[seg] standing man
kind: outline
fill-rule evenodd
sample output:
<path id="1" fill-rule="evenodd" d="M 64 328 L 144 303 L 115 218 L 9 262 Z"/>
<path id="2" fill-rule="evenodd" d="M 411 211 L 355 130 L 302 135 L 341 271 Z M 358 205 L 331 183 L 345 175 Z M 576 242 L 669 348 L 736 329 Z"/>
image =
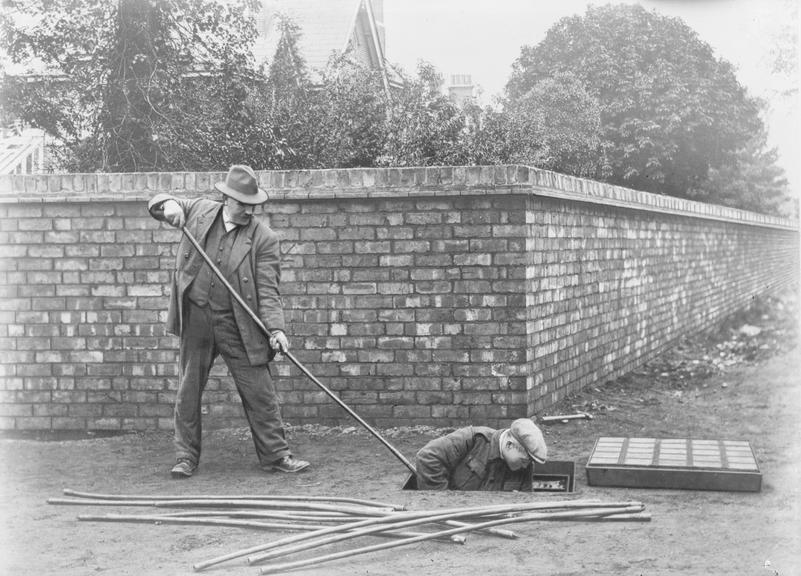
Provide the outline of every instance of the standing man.
<path id="1" fill-rule="evenodd" d="M 275 354 L 289 350 L 289 341 L 285 333 L 282 303 L 279 291 L 280 273 L 279 237 L 268 226 L 253 217 L 255 207 L 264 203 L 269 196 L 258 187 L 255 172 L 248 166 L 233 165 L 224 181 L 214 185 L 222 194 L 222 202 L 203 199 L 184 200 L 165 194 L 157 194 L 148 204 L 149 213 L 156 219 L 187 230 L 201 244 L 216 266 L 269 330 L 269 339 L 234 299 L 185 236 L 181 240 L 173 273 L 167 323 L 168 331 L 180 337 L 180 359 L 179 382 L 174 411 L 176 463 L 170 474 L 175 478 L 190 478 L 198 466 L 201 450 L 201 397 L 216 357 L 222 355 L 234 380 L 250 426 L 260 466 L 267 471 L 299 472 L 309 467 L 309 462 L 297 459 L 291 454 L 285 437 L 279 404 L 269 365 Z"/>
<path id="2" fill-rule="evenodd" d="M 533 466 L 537 463 L 544 464 L 547 458 L 547 447 L 541 431 L 530 418 L 521 418 L 512 422 L 510 428 L 497 430 L 482 426 L 470 426 L 462 428 L 427 443 L 416 455 L 416 481 L 418 490 L 496 490 L 513 489 L 523 491 L 531 490 Z"/>

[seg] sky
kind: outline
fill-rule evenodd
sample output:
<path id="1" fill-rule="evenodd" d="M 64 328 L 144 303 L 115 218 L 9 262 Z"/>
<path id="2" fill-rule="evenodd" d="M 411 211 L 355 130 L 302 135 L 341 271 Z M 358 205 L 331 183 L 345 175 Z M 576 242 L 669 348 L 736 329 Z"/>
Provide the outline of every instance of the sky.
<path id="1" fill-rule="evenodd" d="M 772 52 L 779 37 L 794 38 L 797 59 L 799 26 L 797 0 L 612 0 L 608 2 L 591 2 L 583 0 L 384 0 L 384 19 L 386 34 L 386 58 L 413 73 L 419 60 L 430 62 L 448 79 L 452 74 L 469 74 L 480 89 L 482 103 L 489 103 L 493 95 L 501 93 L 523 45 L 535 45 L 543 39 L 548 29 L 561 18 L 584 13 L 589 4 L 640 4 L 647 9 L 680 18 L 711 46 L 717 55 L 734 65 L 739 80 L 751 95 L 768 101 L 769 109 L 765 119 L 769 132 L 769 144 L 778 148 L 779 163 L 785 170 L 794 193 L 801 198 L 801 117 L 799 113 L 798 66 L 793 74 L 777 74 L 772 71 Z M 792 88 L 797 89 L 794 96 L 785 95 Z"/>

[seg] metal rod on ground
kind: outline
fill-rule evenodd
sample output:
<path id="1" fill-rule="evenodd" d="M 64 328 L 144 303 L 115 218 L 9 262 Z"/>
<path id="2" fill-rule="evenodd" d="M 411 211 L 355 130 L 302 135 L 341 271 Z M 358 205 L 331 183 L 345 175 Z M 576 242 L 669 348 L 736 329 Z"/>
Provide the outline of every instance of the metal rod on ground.
<path id="1" fill-rule="evenodd" d="M 251 501 L 247 500 L 166 500 L 155 502 L 154 506 L 158 508 L 195 508 L 212 507 L 233 508 L 237 507 L 244 508 L 292 509 L 337 512 L 362 516 L 374 516 L 383 517 L 392 512 L 392 509 L 381 509 L 364 507 L 360 508 L 330 505 L 295 502 L 290 505 L 282 502 L 272 502 L 264 500 Z"/>
<path id="2" fill-rule="evenodd" d="M 63 494 L 69 496 L 102 500 L 185 500 L 201 500 L 205 499 L 214 500 L 226 499 L 231 500 L 270 500 L 335 502 L 356 504 L 381 508 L 392 508 L 396 510 L 405 510 L 404 506 L 401 505 L 348 497 L 307 496 L 287 495 L 255 495 L 251 496 L 239 495 L 155 495 L 151 496 L 139 495 L 117 495 L 101 493 L 87 493 L 65 488 Z"/>
<path id="3" fill-rule="evenodd" d="M 363 521 L 374 516 L 338 515 L 322 516 L 318 514 L 313 515 L 273 512 L 232 510 L 217 511 L 201 510 L 189 510 L 191 511 L 172 512 L 161 515 L 168 517 L 216 517 L 223 516 L 231 518 L 260 518 L 265 519 L 307 522 L 330 523 L 346 521 Z M 498 528 L 489 528 L 485 532 L 509 539 L 517 539 L 518 535 L 515 532 Z M 448 520 L 443 523 L 452 526 L 468 526 L 470 523 Z"/>
<path id="4" fill-rule="evenodd" d="M 474 528 L 461 527 L 406 539 L 339 552 L 313 558 L 280 564 L 276 564 L 263 567 L 259 573 L 264 574 L 269 574 L 310 565 L 314 565 L 333 560 L 415 543 L 431 539 L 434 535 L 441 536 L 456 534 L 469 531 Z M 523 516 L 494 520 L 475 525 L 482 528 L 511 523 L 542 520 L 556 520 L 571 517 L 577 517 L 583 514 L 588 515 L 590 511 L 572 511 L 545 513 L 534 513 Z M 613 509 L 592 510 L 592 515 L 597 516 L 608 514 L 614 514 Z M 632 507 L 628 512 L 638 511 L 642 508 Z"/>
<path id="5" fill-rule="evenodd" d="M 446 520 L 449 515 L 441 515 L 414 519 L 387 524 L 381 524 L 358 528 L 347 531 L 339 531 L 338 533 L 315 540 L 307 540 L 293 546 L 275 549 L 256 555 L 247 557 L 248 564 L 256 564 L 271 559 L 328 545 L 363 536 L 377 535 L 387 531 L 393 531 L 408 527 Z M 473 530 L 475 525 L 462 524 L 458 529 Z"/>
<path id="6" fill-rule="evenodd" d="M 63 494 L 87 500 L 53 499 L 47 501 L 53 504 L 79 504 L 133 506 L 155 506 L 157 502 L 168 502 L 180 500 L 272 500 L 324 502 L 326 501 L 359 504 L 371 507 L 390 508 L 401 511 L 405 509 L 402 505 L 345 497 L 305 496 L 276 496 L 272 495 L 258 496 L 239 496 L 191 495 L 183 496 L 161 495 L 148 496 L 138 495 L 117 495 L 101 493 L 88 493 L 65 488 Z M 340 512 L 329 512 L 316 510 L 316 514 L 308 519 L 316 521 L 334 521 L 345 518 L 356 518 L 355 514 Z M 239 511 L 238 516 L 259 517 L 267 517 L 277 519 L 285 519 L 294 515 L 286 513 L 246 512 Z M 511 531 L 498 528 L 492 528 L 485 531 L 500 537 L 511 539 L 517 538 L 517 534 Z M 213 515 L 215 512 L 177 512 L 172 515 Z M 445 523 L 454 526 L 466 526 L 467 524 L 451 520 Z M 323 513 L 330 515 L 330 519 L 326 520 L 322 517 Z M 301 519 L 295 514 L 295 519 Z"/>
<path id="7" fill-rule="evenodd" d="M 328 396 L 333 400 L 376 438 L 398 458 L 412 473 L 416 475 L 416 469 L 402 454 L 328 388 L 323 384 L 288 351 L 281 352 L 287 358 Z M 182 232 L 194 247 L 237 302 L 251 318 L 265 335 L 269 337 L 270 333 L 262 321 L 250 308 L 223 275 L 190 232 L 182 226 Z"/>
<path id="8" fill-rule="evenodd" d="M 650 522 L 652 518 L 649 513 L 642 512 L 638 513 L 623 513 L 601 517 L 589 517 L 585 519 L 588 521 L 603 521 L 607 522 L 620 521 Z"/>
<path id="9" fill-rule="evenodd" d="M 518 535 L 512 531 L 499 528 L 492 527 L 484 530 L 480 530 L 497 536 L 509 539 L 517 539 Z M 449 520 L 444 522 L 445 524 L 456 527 L 465 527 L 471 524 L 454 520 Z"/>
<path id="10" fill-rule="evenodd" d="M 162 516 L 177 517 L 217 517 L 222 516 L 232 518 L 252 518 L 306 522 L 325 523 L 340 523 L 350 521 L 359 521 L 374 517 L 374 516 L 341 515 L 331 516 L 327 515 L 323 516 L 316 514 L 299 514 L 275 512 L 268 512 L 248 510 L 190 510 L 186 511 L 161 513 Z"/>
<path id="11" fill-rule="evenodd" d="M 298 501 L 293 502 L 261 500 L 215 500 L 211 499 L 185 500 L 107 500 L 56 498 L 48 498 L 46 503 L 60 505 L 127 506 L 153 507 L 162 508 L 211 507 L 273 509 L 287 509 L 306 510 L 338 513 L 346 515 L 367 516 L 384 516 L 395 511 L 390 508 L 362 507 L 354 507 L 320 504 Z"/>
<path id="12" fill-rule="evenodd" d="M 310 524 L 294 524 L 286 522 L 271 522 L 201 517 L 179 517 L 163 515 L 123 515 L 78 515 L 78 521 L 103 522 L 126 522 L 156 524 L 160 523 L 165 524 L 201 525 L 252 528 L 267 530 L 318 530 L 323 526 Z"/>
<path id="13" fill-rule="evenodd" d="M 322 536 L 335 533 L 342 531 L 341 526 L 334 526 L 312 533 L 308 536 L 304 535 L 291 536 L 283 539 L 254 546 L 229 553 L 200 562 L 193 565 L 194 571 L 201 571 L 207 568 L 254 553 L 265 551 L 279 546 L 291 544 L 300 541 L 305 540 L 309 537 Z M 358 528 L 375 524 L 382 522 L 389 522 L 388 518 L 373 518 L 353 524 L 350 528 Z M 405 517 L 419 517 L 424 516 L 428 513 L 422 512 L 405 512 L 398 515 Z"/>
<path id="14" fill-rule="evenodd" d="M 444 521 L 473 516 L 477 516 L 474 510 L 468 509 L 462 509 L 455 512 L 451 510 L 434 511 L 416 518 L 407 519 L 395 517 L 395 521 L 383 522 L 375 522 L 360 528 L 357 524 L 351 525 L 352 531 L 347 534 L 324 535 L 324 531 L 320 531 L 319 538 L 313 533 L 308 533 L 293 539 L 296 541 L 294 546 L 279 545 L 273 546 L 271 550 L 248 557 L 248 562 L 252 564 L 261 562 L 270 558 L 360 536 L 367 535 L 390 529 L 398 529 L 430 523 Z M 546 508 L 537 504 L 525 504 L 521 505 L 510 505 L 521 511 L 530 512 L 534 510 Z M 481 524 L 487 522 L 486 518 L 483 523 L 464 524 L 459 528 L 467 531 L 485 528 Z M 617 510 L 635 511 L 640 512 L 644 506 L 638 503 L 634 506 L 613 507 Z M 605 510 L 609 508 L 604 506 L 600 508 L 591 508 Z M 499 520 L 516 519 L 507 517 Z M 301 540 L 307 541 L 302 543 L 296 543 Z M 583 509 L 578 511 L 584 513 Z M 491 525 L 486 528 L 495 526 Z"/>
<path id="15" fill-rule="evenodd" d="M 513 512 L 523 510 L 535 510 L 567 508 L 612 507 L 618 508 L 633 505 L 638 505 L 642 508 L 641 503 L 628 501 L 627 502 L 607 503 L 595 501 L 568 500 L 564 501 L 545 502 L 520 505 L 521 504 L 502 505 L 468 508 L 454 508 L 437 510 L 436 514 L 453 513 L 452 519 L 457 517 L 462 518 L 487 514 Z M 233 552 L 198 563 L 193 566 L 194 570 L 199 571 L 218 564 L 252 554 L 341 531 L 341 527 L 330 527 L 320 531 L 296 535 Z M 375 524 L 386 523 L 403 519 L 422 518 L 429 522 L 433 512 L 429 511 L 419 512 L 402 512 L 379 518 L 373 518 L 349 525 L 349 528 L 358 528 Z"/>
<path id="16" fill-rule="evenodd" d="M 248 557 L 248 563 L 255 564 L 273 558 L 290 554 L 362 536 L 374 534 L 387 530 L 396 530 L 427 523 L 446 520 L 450 517 L 449 513 L 439 515 L 433 515 L 429 518 L 414 519 L 388 524 L 355 529 L 346 533 L 342 533 L 306 542 L 293 546 L 276 549 L 257 555 Z M 467 524 L 451 530 L 468 531 L 496 526 L 490 522 L 506 523 L 515 522 L 523 516 L 481 522 L 474 524 Z M 597 508 L 590 512 L 586 510 L 574 510 L 568 511 L 574 516 L 596 516 L 598 510 L 608 514 L 609 508 Z M 628 512 L 640 512 L 642 507 L 629 506 L 631 507 L 611 509 Z M 543 513 L 534 513 L 527 516 L 535 516 Z"/>
<path id="17" fill-rule="evenodd" d="M 319 525 L 248 521 L 228 519 L 178 517 L 161 515 L 78 515 L 78 521 L 103 522 L 123 522 L 157 524 L 176 524 L 251 528 L 265 530 L 318 530 L 324 527 Z M 426 535 L 428 534 L 423 532 L 403 531 L 385 531 L 375 535 L 386 537 L 399 537 L 408 538 Z M 462 545 L 467 539 L 457 534 L 442 538 Z"/>
<path id="18" fill-rule="evenodd" d="M 158 501 L 152 500 L 142 500 L 120 501 L 107 500 L 81 499 L 55 498 L 48 498 L 46 503 L 60 505 L 80 505 L 84 506 L 88 505 L 97 506 L 143 506 L 147 507 L 151 506 L 155 506 Z"/>

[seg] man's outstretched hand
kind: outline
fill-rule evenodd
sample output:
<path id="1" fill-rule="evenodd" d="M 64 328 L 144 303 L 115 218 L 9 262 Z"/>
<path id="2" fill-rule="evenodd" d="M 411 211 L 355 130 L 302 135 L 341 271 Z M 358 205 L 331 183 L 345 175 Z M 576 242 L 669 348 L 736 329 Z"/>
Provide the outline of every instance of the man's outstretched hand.
<path id="1" fill-rule="evenodd" d="M 186 224 L 186 217 L 180 205 L 175 200 L 169 200 L 163 203 L 163 213 L 166 221 L 173 226 L 180 229 Z"/>

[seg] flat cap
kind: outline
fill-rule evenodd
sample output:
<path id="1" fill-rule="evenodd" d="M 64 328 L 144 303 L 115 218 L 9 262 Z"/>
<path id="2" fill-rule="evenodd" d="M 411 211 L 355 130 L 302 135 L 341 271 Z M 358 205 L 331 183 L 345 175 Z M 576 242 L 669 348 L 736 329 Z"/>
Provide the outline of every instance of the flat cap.
<path id="1" fill-rule="evenodd" d="M 547 447 L 540 429 L 530 418 L 521 418 L 513 421 L 509 430 L 511 434 L 523 447 L 534 462 L 542 464 L 547 460 Z"/>

